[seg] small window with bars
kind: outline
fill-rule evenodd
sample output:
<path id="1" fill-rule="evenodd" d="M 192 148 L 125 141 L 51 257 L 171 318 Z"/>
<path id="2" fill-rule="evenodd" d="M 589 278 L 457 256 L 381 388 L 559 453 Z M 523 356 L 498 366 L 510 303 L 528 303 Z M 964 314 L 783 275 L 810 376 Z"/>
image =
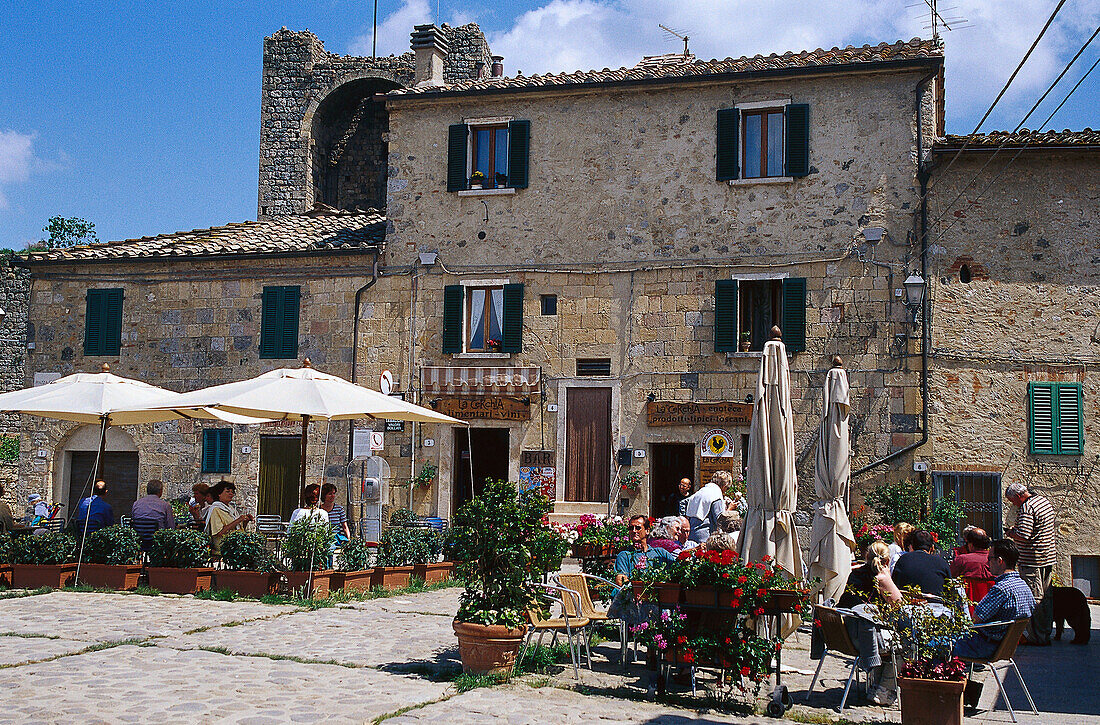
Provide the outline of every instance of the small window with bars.
<path id="1" fill-rule="evenodd" d="M 576 359 L 576 375 L 586 377 L 606 377 L 611 375 L 611 362 L 610 358 L 595 358 L 591 359 Z"/>
<path id="2" fill-rule="evenodd" d="M 984 529 L 992 538 L 1002 537 L 1002 507 L 1000 499 L 1001 483 L 1001 474 L 993 472 L 933 472 L 934 495 L 935 501 L 944 498 L 959 504 L 965 514 L 959 524 L 960 532 L 965 526 L 972 525 Z"/>
<path id="3" fill-rule="evenodd" d="M 1035 454 L 1078 455 L 1083 454 L 1083 393 L 1081 383 L 1030 382 L 1028 388 L 1029 416 L 1029 435 L 1030 453 Z"/>

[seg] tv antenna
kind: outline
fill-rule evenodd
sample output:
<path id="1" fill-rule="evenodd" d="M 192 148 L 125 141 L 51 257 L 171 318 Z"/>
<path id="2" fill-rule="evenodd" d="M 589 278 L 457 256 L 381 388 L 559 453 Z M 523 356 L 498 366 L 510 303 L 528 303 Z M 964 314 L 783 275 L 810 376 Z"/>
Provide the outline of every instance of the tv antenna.
<path id="1" fill-rule="evenodd" d="M 680 32 L 674 30 L 660 23 L 659 27 L 671 36 L 683 41 L 684 45 L 684 51 L 683 53 L 686 58 L 689 54 L 688 45 L 689 40 L 689 36 Z"/>
<path id="2" fill-rule="evenodd" d="M 940 9 L 938 0 L 924 0 L 908 5 L 907 8 L 922 7 L 928 12 L 929 23 L 923 27 L 932 30 L 933 40 L 940 40 L 940 30 L 941 25 L 946 31 L 951 31 L 972 26 L 966 18 L 956 13 L 959 7 L 953 6 L 948 8 Z"/>

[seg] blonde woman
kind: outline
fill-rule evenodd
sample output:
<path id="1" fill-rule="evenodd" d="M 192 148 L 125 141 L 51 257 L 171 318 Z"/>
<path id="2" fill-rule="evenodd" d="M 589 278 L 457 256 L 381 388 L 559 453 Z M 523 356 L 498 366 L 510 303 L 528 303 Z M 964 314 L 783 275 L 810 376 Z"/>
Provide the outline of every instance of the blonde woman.
<path id="1" fill-rule="evenodd" d="M 881 631 L 874 626 L 873 622 L 877 613 L 875 607 L 878 602 L 897 603 L 901 601 L 902 595 L 890 576 L 889 565 L 889 549 L 883 541 L 875 541 L 866 548 L 863 565 L 851 572 L 846 590 L 838 605 L 843 608 L 849 608 L 858 616 L 846 617 L 845 621 L 852 639 L 859 649 L 859 666 L 868 673 L 866 694 L 869 700 L 880 705 L 892 705 L 896 695 L 893 686 L 884 687 L 883 683 L 894 682 L 892 667 L 880 654 L 885 645 Z"/>
<path id="2" fill-rule="evenodd" d="M 889 568 L 892 573 L 895 565 L 899 557 L 905 553 L 905 539 L 908 534 L 914 531 L 915 527 L 908 523 L 904 522 L 899 522 L 894 527 L 894 542 L 889 545 Z"/>
<path id="3" fill-rule="evenodd" d="M 890 603 L 900 602 L 902 598 L 900 591 L 892 579 L 889 569 L 890 550 L 883 541 L 874 541 L 866 548 L 863 565 L 851 571 L 845 593 L 841 598 L 839 605 L 844 608 L 852 608 L 858 605 L 883 601 Z"/>

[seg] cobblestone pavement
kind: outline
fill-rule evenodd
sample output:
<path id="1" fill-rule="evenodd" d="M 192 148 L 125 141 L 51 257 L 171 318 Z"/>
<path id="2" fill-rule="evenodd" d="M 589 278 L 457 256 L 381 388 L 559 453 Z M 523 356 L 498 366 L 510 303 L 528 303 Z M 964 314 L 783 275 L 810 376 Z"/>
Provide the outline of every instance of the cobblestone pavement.
<path id="1" fill-rule="evenodd" d="M 460 589 L 445 590 L 360 602 L 314 611 L 249 602 L 218 602 L 187 597 L 61 592 L 0 600 L 0 722 L 325 722 L 448 723 L 576 723 L 598 721 L 670 725 L 775 722 L 759 716 L 744 717 L 705 709 L 710 704 L 703 694 L 693 698 L 685 685 L 675 685 L 669 704 L 647 700 L 648 675 L 640 664 L 625 671 L 607 660 L 618 651 L 616 642 L 594 647 L 592 670 L 582 669 L 578 685 L 570 667 L 527 677 L 508 685 L 457 693 L 452 681 L 460 668 L 451 623 Z M 1043 714 L 1020 714 L 1020 723 L 1100 724 L 1100 696 L 1093 684 L 1100 639 L 1085 648 L 1062 642 L 1048 648 L 1021 648 L 1016 659 Z M 792 670 L 784 676 L 798 704 L 792 714 L 799 721 L 825 722 L 832 718 L 848 669 L 837 659 L 827 661 L 809 709 L 803 703 L 815 662 L 808 660 L 808 637 L 788 639 L 784 663 Z M 847 720 L 897 722 L 899 710 L 868 706 L 853 696 L 856 706 L 844 711 Z M 1003 706 L 970 722 L 1011 722 Z M 987 710 L 997 689 L 990 678 L 982 699 Z M 1027 708 L 1022 692 L 1010 684 L 1012 703 Z M 1100 623 L 1100 608 L 1094 608 L 1093 621 Z"/>

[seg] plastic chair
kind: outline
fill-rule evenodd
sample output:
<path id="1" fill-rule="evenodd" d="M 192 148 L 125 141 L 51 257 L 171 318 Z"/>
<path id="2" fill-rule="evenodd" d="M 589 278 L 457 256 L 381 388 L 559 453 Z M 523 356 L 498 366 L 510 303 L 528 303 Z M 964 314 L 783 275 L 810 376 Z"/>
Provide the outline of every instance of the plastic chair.
<path id="1" fill-rule="evenodd" d="M 814 605 L 814 619 L 821 622 L 821 631 L 824 644 L 824 650 L 806 695 L 806 703 L 810 700 L 814 688 L 826 659 L 830 655 L 839 658 L 850 658 L 851 667 L 837 712 L 841 712 L 845 706 L 854 680 L 858 683 L 858 663 L 859 651 L 849 634 L 841 613 L 838 609 Z"/>
<path id="2" fill-rule="evenodd" d="M 987 623 L 973 626 L 976 630 L 989 627 L 1008 626 L 1007 630 L 996 651 L 988 658 L 975 658 L 959 657 L 965 662 L 970 664 L 971 675 L 975 665 L 984 665 L 988 666 L 997 683 L 999 691 L 998 699 L 1003 697 L 1013 723 L 1017 720 L 995 663 L 1004 662 L 999 668 L 1006 671 L 1010 668 L 1015 672 L 1022 688 L 1034 714 L 1038 714 L 1037 709 L 1013 657 L 1020 640 L 1029 623 L 1029 617 L 1010 621 Z M 990 711 L 995 709 L 997 701 L 995 698 Z"/>
<path id="3" fill-rule="evenodd" d="M 625 668 L 628 650 L 628 640 L 627 627 L 625 621 L 617 619 L 609 618 L 606 611 L 597 609 L 593 602 L 587 580 L 591 579 L 614 587 L 613 583 L 601 577 L 585 573 L 559 573 L 556 578 L 559 585 L 575 592 L 579 595 L 580 605 L 580 615 L 597 624 L 617 622 L 620 634 L 621 665 Z M 591 634 L 591 629 L 589 629 L 589 642 Z"/>
<path id="4" fill-rule="evenodd" d="M 547 632 L 552 633 L 555 641 L 559 633 L 564 632 L 568 642 L 575 678 L 579 681 L 579 670 L 578 663 L 581 643 L 574 638 L 579 635 L 584 643 L 587 657 L 587 666 L 591 669 L 590 653 L 585 632 L 591 623 L 589 619 L 577 616 L 580 609 L 579 595 L 574 591 L 558 586 L 546 584 L 539 584 L 543 598 L 560 606 L 562 611 L 562 616 L 557 618 L 543 618 L 541 612 L 535 608 L 528 609 L 528 616 L 530 625 L 523 645 L 516 660 L 517 665 L 521 662 L 534 634 L 539 633 L 539 646 Z"/>
<path id="5" fill-rule="evenodd" d="M 995 580 L 991 578 L 983 578 L 963 577 L 962 579 L 967 599 L 974 603 L 969 607 L 971 616 L 973 618 L 976 604 L 983 599 L 994 584 Z"/>
<path id="6" fill-rule="evenodd" d="M 141 547 L 142 551 L 147 553 L 150 548 L 153 534 L 160 528 L 158 519 L 149 518 L 137 518 L 130 519 L 128 525 L 136 531 L 141 542 Z"/>

